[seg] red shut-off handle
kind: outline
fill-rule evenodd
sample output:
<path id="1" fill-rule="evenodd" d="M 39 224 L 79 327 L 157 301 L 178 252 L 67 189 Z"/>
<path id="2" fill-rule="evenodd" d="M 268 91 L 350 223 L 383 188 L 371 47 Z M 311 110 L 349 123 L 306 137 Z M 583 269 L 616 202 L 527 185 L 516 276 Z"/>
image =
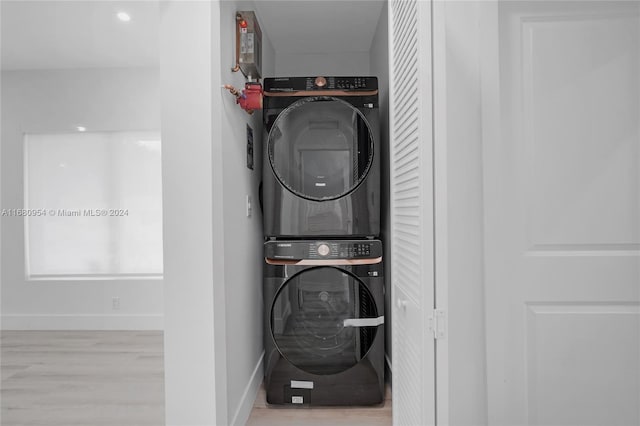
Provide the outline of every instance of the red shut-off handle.
<path id="1" fill-rule="evenodd" d="M 263 91 L 261 84 L 256 82 L 248 82 L 245 84 L 245 88 L 242 92 L 230 85 L 223 85 L 232 95 L 236 96 L 236 102 L 239 106 L 250 114 L 257 110 L 262 109 Z"/>

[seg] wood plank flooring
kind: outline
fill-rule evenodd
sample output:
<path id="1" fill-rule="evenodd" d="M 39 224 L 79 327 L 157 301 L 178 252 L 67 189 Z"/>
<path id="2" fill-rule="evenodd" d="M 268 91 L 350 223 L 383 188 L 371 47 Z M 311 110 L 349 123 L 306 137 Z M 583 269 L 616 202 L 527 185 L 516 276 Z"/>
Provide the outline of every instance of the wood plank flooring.
<path id="1" fill-rule="evenodd" d="M 0 367 L 1 372 L 0 393 L 0 424 L 10 426 L 64 426 L 118 426 L 141 425 L 158 426 L 164 424 L 164 393 L 163 332 L 95 331 L 39 331 L 17 332 L 3 331 L 0 335 Z"/>
<path id="2" fill-rule="evenodd" d="M 164 422 L 163 332 L 106 331 L 2 331 L 0 337 L 0 424 L 6 426 L 162 426 Z M 387 426 L 391 425 L 391 395 L 388 387 L 385 402 L 381 407 L 315 408 L 280 408 L 266 406 L 264 389 L 260 388 L 247 426 Z"/>

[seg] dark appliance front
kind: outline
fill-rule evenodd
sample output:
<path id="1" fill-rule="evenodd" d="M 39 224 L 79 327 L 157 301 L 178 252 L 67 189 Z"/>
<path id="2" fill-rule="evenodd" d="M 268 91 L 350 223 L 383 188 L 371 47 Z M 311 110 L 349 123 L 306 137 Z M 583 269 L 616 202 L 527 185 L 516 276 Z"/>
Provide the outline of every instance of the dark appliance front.
<path id="1" fill-rule="evenodd" d="M 380 158 L 377 77 L 294 77 L 288 78 L 268 78 L 264 80 L 264 99 L 263 116 L 265 132 L 263 178 L 264 232 L 265 238 L 348 237 L 374 237 L 379 235 L 380 223 Z"/>
<path id="2" fill-rule="evenodd" d="M 377 240 L 352 240 L 328 241 L 283 240 L 265 242 L 264 298 L 265 302 L 265 384 L 268 404 L 330 405 L 371 405 L 383 403 L 384 398 L 384 292 L 381 242 Z"/>

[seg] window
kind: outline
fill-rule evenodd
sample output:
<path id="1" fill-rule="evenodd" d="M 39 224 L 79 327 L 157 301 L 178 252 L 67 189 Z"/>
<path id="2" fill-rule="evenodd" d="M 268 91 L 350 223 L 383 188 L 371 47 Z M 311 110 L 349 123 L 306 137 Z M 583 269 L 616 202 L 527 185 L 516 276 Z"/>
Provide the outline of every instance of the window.
<path id="1" fill-rule="evenodd" d="M 25 205 L 26 271 L 29 279 L 129 277 L 161 277 L 163 261 L 162 244 L 162 199 L 160 134 L 156 132 L 91 132 L 68 134 L 30 134 L 25 136 Z"/>

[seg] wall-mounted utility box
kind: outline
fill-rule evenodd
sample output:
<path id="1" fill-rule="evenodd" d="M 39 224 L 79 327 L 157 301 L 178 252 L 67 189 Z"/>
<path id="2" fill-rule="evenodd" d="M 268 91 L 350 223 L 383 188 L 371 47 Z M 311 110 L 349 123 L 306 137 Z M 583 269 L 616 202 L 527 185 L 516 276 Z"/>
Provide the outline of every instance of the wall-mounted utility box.
<path id="1" fill-rule="evenodd" d="M 262 35 L 260 27 L 255 14 L 253 11 L 239 11 L 236 15 L 236 69 L 241 70 L 244 75 L 251 80 L 261 79 L 262 52 L 261 48 L 262 44 Z"/>

